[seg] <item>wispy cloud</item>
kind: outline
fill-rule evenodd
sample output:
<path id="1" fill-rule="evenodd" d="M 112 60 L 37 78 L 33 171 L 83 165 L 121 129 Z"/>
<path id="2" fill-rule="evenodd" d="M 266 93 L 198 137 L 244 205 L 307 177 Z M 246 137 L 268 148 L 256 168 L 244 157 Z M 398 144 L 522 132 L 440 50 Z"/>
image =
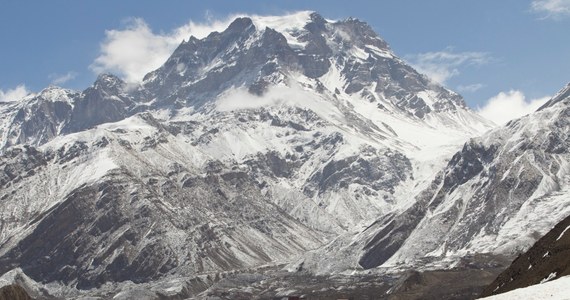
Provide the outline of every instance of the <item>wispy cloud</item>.
<path id="1" fill-rule="evenodd" d="M 457 90 L 461 92 L 475 92 L 479 90 L 484 87 L 485 87 L 485 85 L 480 83 L 475 83 L 477 84 L 461 85 L 457 86 Z"/>
<path id="2" fill-rule="evenodd" d="M 531 4 L 531 10 L 537 13 L 542 14 L 544 18 L 558 19 L 564 17 L 570 16 L 570 0 L 533 0 Z"/>
<path id="3" fill-rule="evenodd" d="M 129 82 L 139 82 L 145 74 L 161 66 L 182 41 L 192 36 L 203 38 L 213 31 L 223 31 L 234 18 L 230 17 L 222 20 L 214 20 L 208 12 L 205 23 L 197 23 L 192 21 L 167 33 L 155 33 L 143 19 L 137 18 L 127 20 L 125 28 L 109 30 L 105 33 L 106 37 L 100 46 L 100 54 L 91 65 L 90 69 L 97 73 L 110 72 L 122 77 Z"/>
<path id="4" fill-rule="evenodd" d="M 443 85 L 451 78 L 460 74 L 460 69 L 468 66 L 481 65 L 488 63 L 491 59 L 489 54 L 485 52 L 454 52 L 452 48 L 448 48 L 442 51 L 422 53 L 413 55 L 407 55 L 406 58 L 412 66 L 422 73 L 426 75 L 432 80 Z"/>
<path id="5" fill-rule="evenodd" d="M 497 124 L 503 124 L 511 120 L 524 116 L 537 110 L 541 106 L 548 101 L 552 97 L 548 96 L 534 99 L 527 99 L 523 92 L 516 90 L 511 90 L 507 92 L 501 92 L 495 96 L 490 98 L 484 106 L 478 109 L 479 114 Z"/>
<path id="6" fill-rule="evenodd" d="M 7 102 L 16 101 L 20 100 L 26 96 L 31 93 L 29 92 L 25 86 L 25 85 L 21 84 L 16 87 L 16 88 L 3 91 L 4 90 L 0 90 L 0 102 Z"/>
<path id="7" fill-rule="evenodd" d="M 65 74 L 61 75 L 62 74 L 51 74 L 47 77 L 52 80 L 52 84 L 59 85 L 66 83 L 76 78 L 78 74 L 78 73 L 71 71 Z"/>

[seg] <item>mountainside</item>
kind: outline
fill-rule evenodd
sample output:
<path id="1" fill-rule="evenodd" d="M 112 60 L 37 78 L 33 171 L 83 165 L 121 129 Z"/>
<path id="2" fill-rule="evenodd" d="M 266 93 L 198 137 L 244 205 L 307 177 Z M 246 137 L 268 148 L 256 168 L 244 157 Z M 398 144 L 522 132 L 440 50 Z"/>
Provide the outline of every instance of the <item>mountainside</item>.
<path id="1" fill-rule="evenodd" d="M 499 300 L 522 299 L 540 299 L 563 300 L 568 299 L 568 286 L 570 286 L 570 275 L 557 280 L 546 282 L 542 284 L 538 284 L 514 290 L 504 293 L 480 299 L 491 300 Z"/>
<path id="2" fill-rule="evenodd" d="M 431 178 L 466 139 L 479 134 L 493 126 L 468 108 L 459 95 L 431 82 L 393 54 L 389 47 L 366 23 L 353 19 L 332 22 L 310 11 L 279 17 L 239 17 L 224 32 L 214 32 L 202 39 L 191 38 L 181 43 L 163 66 L 147 75 L 139 86 L 133 86 L 112 75 L 101 74 L 93 86 L 80 93 L 53 87 L 15 103 L 0 103 L 0 200 L 4 208 L 0 215 L 0 274 L 18 268 L 37 282 L 59 282 L 78 289 L 99 287 L 109 282 L 147 282 L 163 278 L 217 273 L 285 263 L 340 236 L 352 236 L 373 221 L 400 218 L 417 209 L 419 216 L 437 203 L 410 197 L 427 187 L 425 199 L 429 198 Z M 471 163 L 454 156 L 447 169 L 461 168 Z M 450 175 L 447 192 L 469 175 Z M 363 258 L 374 256 L 379 247 L 367 247 Z M 366 229 L 364 235 L 375 232 L 385 220 Z M 371 263 L 361 263 L 366 269 L 383 263 L 373 259 Z M 473 160 L 480 156 L 479 148 L 467 148 L 463 152 L 475 151 Z M 465 240 L 449 249 L 464 247 Z"/>
<path id="3" fill-rule="evenodd" d="M 328 247 L 339 247 L 338 252 L 352 251 L 359 253 L 358 264 L 365 269 L 379 266 L 396 267 L 403 264 L 424 265 L 432 261 L 438 264 L 447 261 L 452 264 L 460 258 L 480 253 L 514 256 L 528 248 L 558 222 L 570 214 L 569 196 L 570 180 L 570 141 L 569 134 L 570 101 L 566 87 L 549 104 L 535 113 L 511 122 L 480 137 L 472 139 L 464 145 L 463 149 L 455 154 L 444 169 L 436 175 L 432 183 L 416 197 L 416 202 L 402 214 L 391 214 L 378 220 L 358 235 L 349 246 L 343 246 L 339 242 Z"/>
<path id="4" fill-rule="evenodd" d="M 11 148 L 1 163 L 5 170 L 16 169 L 22 175 L 12 178 L 4 175 L 2 192 L 4 204 L 3 240 L 1 264 L 4 272 L 15 266 L 21 267 L 31 278 L 77 284 L 78 288 L 89 288 L 109 281 L 146 281 L 176 269 L 179 274 L 190 274 L 243 268 L 279 260 L 319 245 L 323 235 L 317 236 L 313 231 L 287 215 L 262 195 L 258 185 L 241 169 L 228 169 L 213 161 L 203 163 L 207 166 L 199 172 L 195 165 L 201 158 L 185 149 L 186 144 L 161 128 L 152 126 L 152 117 L 147 120 L 137 118 L 101 127 L 95 132 L 81 133 L 55 140 L 39 150 L 31 147 Z"/>
<path id="5" fill-rule="evenodd" d="M 23 144 L 35 146 L 42 145 L 60 135 L 82 131 L 104 123 L 119 121 L 136 112 L 144 110 L 144 105 L 140 105 L 134 102 L 131 95 L 126 91 L 126 83 L 114 76 L 105 74 L 98 77 L 93 86 L 80 93 L 52 86 L 45 89 L 37 95 L 29 96 L 16 103 L 0 103 L 0 113 L 3 117 L 0 121 L 0 137 L 1 135 L 0 149 L 5 149 L 9 146 Z"/>
<path id="6" fill-rule="evenodd" d="M 483 297 L 500 294 L 517 289 L 540 284 L 570 275 L 570 216 L 564 219 L 545 235 L 541 238 L 525 253 L 517 257 L 513 262 L 510 267 L 500 274 L 495 281 L 488 286 L 482 294 Z"/>

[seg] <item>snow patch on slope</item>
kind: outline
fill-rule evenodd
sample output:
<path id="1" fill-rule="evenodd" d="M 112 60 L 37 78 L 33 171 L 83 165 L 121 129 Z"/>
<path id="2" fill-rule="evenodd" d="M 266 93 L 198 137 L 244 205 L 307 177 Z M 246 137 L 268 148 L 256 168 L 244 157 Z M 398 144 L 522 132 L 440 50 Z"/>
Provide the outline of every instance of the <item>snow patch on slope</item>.
<path id="1" fill-rule="evenodd" d="M 64 102 L 68 103 L 72 105 L 73 103 L 73 99 L 69 95 L 74 93 L 74 91 L 66 89 L 61 88 L 56 86 L 51 86 L 39 92 L 39 97 L 40 97 L 47 101 L 55 102 L 57 101 Z"/>
<path id="2" fill-rule="evenodd" d="M 311 17 L 312 11 L 303 11 L 283 16 L 260 16 L 256 15 L 250 16 L 256 28 L 261 31 L 267 28 L 271 28 L 284 35 L 287 40 L 289 45 L 293 48 L 304 48 L 308 42 L 303 42 L 295 37 L 301 30 L 304 30 L 304 26 L 311 21 Z"/>
<path id="3" fill-rule="evenodd" d="M 550 281 L 540 284 L 518 289 L 506 293 L 479 299 L 492 300 L 500 300 L 523 299 L 537 299 L 568 300 L 570 292 L 570 276 L 566 276 L 556 280 Z"/>

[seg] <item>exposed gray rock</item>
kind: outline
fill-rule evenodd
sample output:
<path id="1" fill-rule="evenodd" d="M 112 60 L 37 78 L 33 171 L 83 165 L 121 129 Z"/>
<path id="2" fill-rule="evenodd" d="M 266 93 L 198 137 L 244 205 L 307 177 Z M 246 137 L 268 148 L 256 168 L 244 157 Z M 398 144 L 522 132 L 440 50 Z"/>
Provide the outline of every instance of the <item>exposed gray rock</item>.
<path id="1" fill-rule="evenodd" d="M 33 219 L 29 224 L 33 229 L 0 259 L 0 274 L 18 266 L 35 281 L 48 282 L 57 281 L 66 284 L 76 284 L 79 289 L 98 287 L 107 282 L 149 282 L 171 273 L 192 275 L 212 271 L 223 271 L 249 267 L 252 262 L 269 264 L 278 253 L 302 251 L 306 250 L 306 238 L 314 233 L 281 211 L 262 195 L 257 185 L 247 173 L 224 170 L 222 165 L 205 177 L 188 175 L 182 166 L 173 165 L 174 172 L 167 176 L 154 174 L 142 181 L 125 171 L 118 171 L 96 184 L 84 185 L 74 190 L 60 203 Z M 73 161 L 81 158 L 64 156 L 52 158 L 56 163 L 68 159 Z M 28 160 L 29 154 L 19 154 L 22 165 Z M 262 235 L 268 244 L 251 241 Z M 166 232 L 176 233 L 176 239 Z M 240 255 L 248 255 L 248 259 L 244 260 Z M 316 236 L 313 242 L 318 243 Z"/>
<path id="2" fill-rule="evenodd" d="M 69 121 L 65 125 L 62 133 L 69 133 L 76 132 L 91 128 L 97 125 L 105 123 L 118 121 L 124 119 L 135 104 L 124 91 L 125 87 L 125 83 L 120 79 L 112 75 L 106 74 L 99 76 L 93 87 L 86 89 L 74 103 L 72 112 L 71 112 Z"/>
<path id="3" fill-rule="evenodd" d="M 405 181 L 411 172 L 411 164 L 408 158 L 400 153 L 388 150 L 384 153 L 376 153 L 375 149 L 366 148 L 361 150 L 362 153 L 368 153 L 371 158 L 364 158 L 360 156 L 352 156 L 339 161 L 331 161 L 325 165 L 321 170 L 312 175 L 304 189 L 304 193 L 312 198 L 316 193 L 321 194 L 329 190 L 347 188 L 349 184 L 356 183 L 368 186 L 375 191 L 383 190 L 394 193 L 394 189 L 401 181 Z"/>

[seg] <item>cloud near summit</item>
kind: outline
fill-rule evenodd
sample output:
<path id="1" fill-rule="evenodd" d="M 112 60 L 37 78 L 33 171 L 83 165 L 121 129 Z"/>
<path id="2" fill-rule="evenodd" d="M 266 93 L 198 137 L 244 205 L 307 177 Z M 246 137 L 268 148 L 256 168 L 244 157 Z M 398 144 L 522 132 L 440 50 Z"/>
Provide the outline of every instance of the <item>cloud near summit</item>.
<path id="1" fill-rule="evenodd" d="M 483 52 L 456 52 L 451 48 L 449 47 L 444 50 L 440 51 L 422 53 L 410 55 L 406 55 L 406 60 L 421 73 L 425 74 L 432 80 L 440 84 L 444 84 L 451 78 L 460 74 L 460 69 L 470 66 L 487 64 L 491 59 L 489 53 Z"/>
<path id="2" fill-rule="evenodd" d="M 140 82 L 145 74 L 161 66 L 183 40 L 187 40 L 191 36 L 203 38 L 213 31 L 223 31 L 231 22 L 234 17 L 229 17 L 223 20 L 214 20 L 207 17 L 206 23 L 198 23 L 191 21 L 166 33 L 155 33 L 147 23 L 140 18 L 127 19 L 125 28 L 108 30 L 105 33 L 105 39 L 101 42 L 99 55 L 90 66 L 91 70 L 98 74 L 108 72 L 118 75 L 128 82 Z"/>
<path id="3" fill-rule="evenodd" d="M 0 90 L 0 102 L 8 102 L 17 101 L 23 98 L 29 94 L 31 93 L 28 90 L 25 85 L 21 84 L 16 87 L 16 88 L 4 90 Z"/>
<path id="4" fill-rule="evenodd" d="M 482 108 L 477 109 L 478 113 L 484 117 L 494 122 L 498 125 L 504 124 L 511 120 L 524 116 L 535 111 L 550 99 L 550 96 L 533 99 L 527 99 L 523 92 L 516 90 L 511 90 L 507 92 L 502 92 L 490 98 Z"/>
<path id="5" fill-rule="evenodd" d="M 533 0 L 531 4 L 531 10 L 537 13 L 542 14 L 544 18 L 559 19 L 563 17 L 570 17 L 570 0 Z"/>

